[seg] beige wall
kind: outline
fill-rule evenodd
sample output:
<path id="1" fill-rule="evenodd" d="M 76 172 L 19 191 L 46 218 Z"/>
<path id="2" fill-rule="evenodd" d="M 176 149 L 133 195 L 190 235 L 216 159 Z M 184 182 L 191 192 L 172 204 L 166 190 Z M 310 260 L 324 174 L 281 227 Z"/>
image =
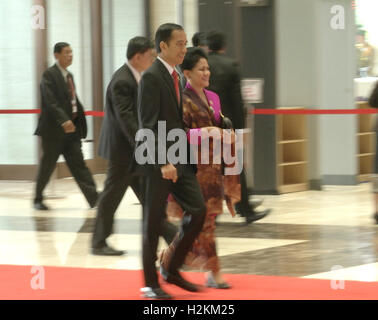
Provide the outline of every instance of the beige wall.
<path id="1" fill-rule="evenodd" d="M 153 36 L 157 29 L 161 24 L 166 23 L 175 23 L 182 24 L 180 13 L 180 3 L 183 5 L 184 11 L 183 17 L 184 21 L 183 25 L 187 34 L 188 42 L 188 46 L 192 46 L 191 39 L 194 33 L 198 31 L 198 0 L 151 0 L 151 31 Z"/>
<path id="2" fill-rule="evenodd" d="M 198 28 L 199 23 L 198 20 L 198 0 L 184 0 L 184 24 L 185 30 L 187 34 L 189 44 L 188 45 L 188 46 L 192 46 L 192 44 L 191 39 L 194 34 L 195 33 L 199 31 Z"/>
<path id="3" fill-rule="evenodd" d="M 93 110 L 92 77 L 92 63 L 91 40 L 90 0 L 76 1 L 78 0 L 49 0 L 47 7 L 48 45 L 48 65 L 51 66 L 56 62 L 53 53 L 54 44 L 58 42 L 68 42 L 71 46 L 73 50 L 73 63 L 68 69 L 74 76 L 77 95 L 83 104 L 85 111 Z M 93 143 L 83 143 L 83 151 L 85 159 L 93 159 L 94 147 Z M 88 130 L 87 140 L 93 140 L 93 125 L 92 118 L 87 118 Z M 62 163 L 65 159 L 61 156 L 58 161 Z"/>
<path id="4" fill-rule="evenodd" d="M 179 13 L 178 0 L 151 0 L 151 29 L 152 35 L 155 35 L 156 30 L 161 24 L 168 23 L 179 23 Z"/>
<path id="5" fill-rule="evenodd" d="M 33 37 L 33 30 L 31 27 L 31 1 L 22 1 L 0 0 L 0 7 L 0 109 L 33 109 L 37 107 L 37 94 L 34 89 L 39 86 L 36 82 L 34 52 L 36 48 Z M 1 146 L 0 159 L 0 165 L 7 165 L 11 164 L 24 165 L 37 163 L 37 138 L 33 135 L 36 125 L 37 116 L 31 115 L 14 115 L 0 114 L 0 142 Z M 2 175 L 0 171 L 0 180 Z"/>

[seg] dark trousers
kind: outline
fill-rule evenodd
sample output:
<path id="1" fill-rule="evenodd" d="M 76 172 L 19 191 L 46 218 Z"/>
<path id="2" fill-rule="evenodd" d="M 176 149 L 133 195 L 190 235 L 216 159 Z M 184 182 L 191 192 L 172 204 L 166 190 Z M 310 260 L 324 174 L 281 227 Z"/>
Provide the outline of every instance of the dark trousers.
<path id="1" fill-rule="evenodd" d="M 130 186 L 141 204 L 143 205 L 144 199 L 144 190 L 145 188 L 144 177 L 131 174 L 130 173 L 127 165 L 120 164 L 109 161 L 106 181 L 105 182 L 104 189 L 100 196 L 92 241 L 92 248 L 98 248 L 104 246 L 106 243 L 106 239 L 112 234 L 114 221 L 114 216 L 117 209 L 122 200 L 127 189 Z M 177 228 L 166 220 L 162 221 L 162 235 L 168 244 L 172 241 L 177 232 Z"/>
<path id="2" fill-rule="evenodd" d="M 158 239 L 161 232 L 161 223 L 165 218 L 164 212 L 160 209 L 165 206 L 169 193 L 171 193 L 183 209 L 184 213 L 174 250 L 167 271 L 171 273 L 176 273 L 183 263 L 187 253 L 191 247 L 196 237 L 202 229 L 206 214 L 206 206 L 196 177 L 193 171 L 188 167 L 180 178 L 174 184 L 171 180 L 163 179 L 160 170 L 149 174 L 146 179 L 146 187 L 145 202 L 143 218 L 143 263 L 145 282 L 146 286 L 155 288 L 159 286 L 155 263 L 157 259 L 156 253 L 158 244 Z"/>
<path id="3" fill-rule="evenodd" d="M 247 212 L 251 211 L 252 213 L 256 213 L 255 212 L 252 206 L 249 205 L 249 195 L 251 194 L 248 190 L 247 181 L 246 177 L 245 170 L 243 169 L 240 175 L 241 193 L 241 200 L 239 203 L 243 211 Z"/>
<path id="4" fill-rule="evenodd" d="M 85 163 L 81 147 L 81 138 L 75 133 L 71 134 L 67 134 L 63 139 L 56 140 L 46 137 L 42 137 L 42 143 L 43 155 L 41 160 L 37 177 L 36 190 L 34 202 L 41 202 L 43 199 L 43 191 L 49 181 L 51 175 L 55 168 L 58 159 L 60 155 L 64 156 L 66 163 L 83 194 L 91 207 L 95 206 L 98 196 L 98 195 L 93 177 Z"/>

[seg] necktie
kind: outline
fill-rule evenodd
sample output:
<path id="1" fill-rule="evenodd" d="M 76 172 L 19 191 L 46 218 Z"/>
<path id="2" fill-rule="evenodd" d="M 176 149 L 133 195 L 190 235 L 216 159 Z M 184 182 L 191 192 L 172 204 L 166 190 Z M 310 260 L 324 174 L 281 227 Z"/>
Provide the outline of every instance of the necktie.
<path id="1" fill-rule="evenodd" d="M 179 79 L 178 74 L 175 70 L 172 72 L 172 76 L 174 80 L 174 85 L 176 93 L 178 103 L 180 106 L 180 98 L 179 83 Z"/>
<path id="2" fill-rule="evenodd" d="M 72 78 L 72 77 L 69 73 L 67 76 L 67 81 L 69 88 L 69 89 L 71 96 L 72 114 L 73 121 L 77 116 L 77 111 L 76 96 L 74 84 Z"/>

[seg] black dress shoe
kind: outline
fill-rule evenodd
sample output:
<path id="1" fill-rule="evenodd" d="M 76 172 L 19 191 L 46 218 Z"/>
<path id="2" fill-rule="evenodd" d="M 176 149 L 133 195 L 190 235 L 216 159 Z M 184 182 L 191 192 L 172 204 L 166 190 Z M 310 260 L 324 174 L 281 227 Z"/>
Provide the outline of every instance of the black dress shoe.
<path id="1" fill-rule="evenodd" d="M 253 213 L 247 216 L 246 217 L 246 224 L 249 224 L 253 222 L 261 219 L 267 216 L 271 211 L 271 209 L 267 209 L 260 212 Z"/>
<path id="2" fill-rule="evenodd" d="M 146 288 L 142 288 L 141 291 L 143 295 L 143 297 L 150 299 L 173 299 L 171 298 L 173 297 L 164 291 L 159 287 L 158 288 L 144 287 Z"/>
<path id="3" fill-rule="evenodd" d="M 113 256 L 120 256 L 125 254 L 126 252 L 127 251 L 118 250 L 114 249 L 107 245 L 99 248 L 92 248 L 92 254 L 94 255 Z"/>
<path id="4" fill-rule="evenodd" d="M 33 206 L 35 208 L 33 209 L 40 210 L 49 210 L 49 208 L 41 202 L 35 202 Z"/>
<path id="5" fill-rule="evenodd" d="M 376 222 L 377 225 L 378 223 L 378 213 L 375 213 L 374 218 Z"/>
<path id="6" fill-rule="evenodd" d="M 167 272 L 161 265 L 160 268 L 160 272 L 164 280 L 168 283 L 173 284 L 185 290 L 193 292 L 197 292 L 200 290 L 199 289 L 196 285 L 189 282 L 184 279 L 178 272 L 174 274 Z"/>

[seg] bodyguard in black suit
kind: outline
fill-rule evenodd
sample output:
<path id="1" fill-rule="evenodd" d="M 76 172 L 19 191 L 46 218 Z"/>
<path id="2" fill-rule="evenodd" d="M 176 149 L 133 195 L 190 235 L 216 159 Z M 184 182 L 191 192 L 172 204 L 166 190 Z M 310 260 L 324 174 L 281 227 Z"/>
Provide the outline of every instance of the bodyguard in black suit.
<path id="1" fill-rule="evenodd" d="M 95 183 L 91 174 L 85 163 L 81 147 L 81 139 L 85 138 L 87 134 L 87 125 L 83 107 L 79 100 L 75 91 L 75 87 L 72 74 L 65 69 L 72 64 L 72 49 L 68 43 L 57 43 L 54 48 L 54 54 L 57 61 L 55 65 L 47 69 L 43 74 L 40 87 L 41 91 L 42 103 L 41 114 L 35 134 L 42 137 L 42 143 L 43 155 L 41 160 L 37 179 L 34 203 L 34 208 L 38 210 L 48 210 L 48 208 L 43 202 L 43 191 L 47 184 L 54 169 L 59 156 L 63 155 L 72 174 L 83 193 L 91 208 L 95 206 L 97 201 L 98 196 Z"/>
<path id="2" fill-rule="evenodd" d="M 100 135 L 99 155 L 108 160 L 108 168 L 105 186 L 100 198 L 92 241 L 92 253 L 98 255 L 123 255 L 123 251 L 113 249 L 105 242 L 112 232 L 115 213 L 129 185 L 143 205 L 144 186 L 142 177 L 129 171 L 130 165 L 134 159 L 135 135 L 138 129 L 137 103 L 138 85 L 143 71 L 150 67 L 154 60 L 153 43 L 144 37 L 135 37 L 129 41 L 127 51 L 127 62 L 115 72 L 107 89 L 105 114 Z M 163 225 L 163 235 L 168 243 L 171 242 L 177 231 L 175 226 L 164 220 Z"/>
<path id="3" fill-rule="evenodd" d="M 177 73 L 175 66 L 181 64 L 185 56 L 187 40 L 185 32 L 181 26 L 174 24 L 164 24 L 158 28 L 155 39 L 157 51 L 159 56 L 152 66 L 144 73 L 139 87 L 138 102 L 138 108 L 139 126 L 141 135 L 138 140 L 143 136 L 143 132 L 149 131 L 155 134 L 154 145 L 147 147 L 152 161 L 141 166 L 142 171 L 146 174 L 146 187 L 143 228 L 143 263 L 145 283 L 146 287 L 141 290 L 147 298 L 164 299 L 172 298 L 159 285 L 155 262 L 157 258 L 156 254 L 159 234 L 161 233 L 161 223 L 165 218 L 164 212 L 160 209 L 164 207 L 170 193 L 174 196 L 185 212 L 178 235 L 173 242 L 175 249 L 167 265 L 161 265 L 160 272 L 166 281 L 190 291 L 197 291 L 198 287 L 184 280 L 178 270 L 182 265 L 186 255 L 196 237 L 202 228 L 205 218 L 206 208 L 200 188 L 195 175 L 196 167 L 186 163 L 171 163 L 166 151 L 175 143 L 163 135 L 159 136 L 162 142 L 166 144 L 166 149 L 158 148 L 158 121 L 164 122 L 168 134 L 173 129 L 178 129 L 185 133 L 187 129 L 183 122 L 181 90 Z M 135 154 L 138 164 L 142 164 L 140 151 L 146 142 L 138 141 Z"/>
<path id="4" fill-rule="evenodd" d="M 375 118 L 374 131 L 375 129 L 376 137 L 376 144 L 375 163 L 374 167 L 373 184 L 373 193 L 375 194 L 374 199 L 375 212 L 373 217 L 374 217 L 376 224 L 378 224 L 378 118 Z M 378 108 L 378 81 L 377 81 L 374 89 L 372 92 L 368 102 L 371 107 L 374 108 Z"/>
<path id="5" fill-rule="evenodd" d="M 219 95 L 222 107 L 222 113 L 232 121 L 234 129 L 245 129 L 245 113 L 242 100 L 241 91 L 240 75 L 237 62 L 225 55 L 226 39 L 223 33 L 216 31 L 212 31 L 207 34 L 207 43 L 210 50 L 208 60 L 211 73 L 209 90 L 216 92 Z M 268 209 L 258 213 L 254 211 L 254 207 L 249 205 L 249 195 L 244 168 L 240 174 L 241 184 L 241 201 L 235 205 L 237 212 L 246 218 L 246 222 L 249 223 L 256 221 L 266 216 L 272 210 Z"/>

